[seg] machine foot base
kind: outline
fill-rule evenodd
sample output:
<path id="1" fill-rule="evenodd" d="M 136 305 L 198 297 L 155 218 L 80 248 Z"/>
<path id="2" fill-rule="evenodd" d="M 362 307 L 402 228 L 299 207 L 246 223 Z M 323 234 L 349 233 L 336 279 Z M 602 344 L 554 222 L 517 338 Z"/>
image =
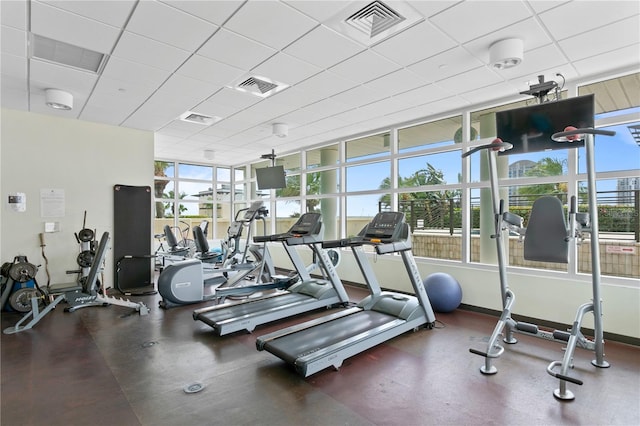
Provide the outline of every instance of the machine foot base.
<path id="1" fill-rule="evenodd" d="M 480 366 L 480 372 L 485 375 L 493 375 L 497 373 L 498 371 L 498 370 L 495 366 L 491 366 L 491 367 L 487 369 L 486 366 L 482 366 L 481 368 Z"/>
<path id="2" fill-rule="evenodd" d="M 575 395 L 571 391 L 567 390 L 563 393 L 560 392 L 560 389 L 556 389 L 553 393 L 555 398 L 559 400 L 566 401 L 574 400 L 575 399 Z"/>
<path id="3" fill-rule="evenodd" d="M 610 363 L 607 363 L 609 362 L 603 360 L 602 363 L 598 363 L 595 359 L 591 361 L 591 364 L 597 367 L 602 368 L 608 368 L 610 367 Z"/>

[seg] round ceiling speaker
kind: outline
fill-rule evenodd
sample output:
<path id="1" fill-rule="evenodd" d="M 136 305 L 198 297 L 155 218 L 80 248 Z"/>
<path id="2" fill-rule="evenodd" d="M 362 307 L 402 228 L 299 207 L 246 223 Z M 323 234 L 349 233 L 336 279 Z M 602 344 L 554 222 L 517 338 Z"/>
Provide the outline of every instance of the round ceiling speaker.
<path id="1" fill-rule="evenodd" d="M 46 105 L 54 109 L 63 110 L 71 110 L 73 107 L 73 95 L 67 92 L 61 90 L 55 89 L 46 89 L 45 94 Z"/>
<path id="2" fill-rule="evenodd" d="M 490 64 L 495 68 L 499 70 L 508 69 L 519 65 L 523 59 L 523 41 L 520 39 L 506 39 L 498 41 L 492 44 L 489 49 L 490 57 Z"/>

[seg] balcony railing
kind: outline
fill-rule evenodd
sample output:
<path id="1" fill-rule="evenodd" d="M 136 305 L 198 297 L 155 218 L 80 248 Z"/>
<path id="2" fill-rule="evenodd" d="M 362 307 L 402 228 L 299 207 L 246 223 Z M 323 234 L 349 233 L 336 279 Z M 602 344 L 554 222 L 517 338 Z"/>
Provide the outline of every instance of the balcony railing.
<path id="1" fill-rule="evenodd" d="M 633 239 L 640 243 L 640 190 L 625 190 L 623 191 L 605 191 L 597 192 L 597 198 L 600 238 L 609 239 Z M 410 225 L 412 230 L 419 230 L 448 231 L 452 236 L 456 230 L 461 229 L 462 220 L 460 204 L 460 198 L 440 198 L 405 200 L 399 202 L 398 210 L 404 213 L 407 221 Z M 558 194 L 509 195 L 509 211 L 523 217 L 526 224 L 533 201 L 540 196 L 547 195 L 557 196 L 566 206 L 567 202 L 567 193 L 556 193 Z M 479 229 L 480 197 L 471 197 L 471 229 Z M 588 211 L 586 200 L 579 200 L 579 211 L 584 212 Z M 388 211 L 392 208 L 387 203 L 379 202 L 379 211 Z"/>

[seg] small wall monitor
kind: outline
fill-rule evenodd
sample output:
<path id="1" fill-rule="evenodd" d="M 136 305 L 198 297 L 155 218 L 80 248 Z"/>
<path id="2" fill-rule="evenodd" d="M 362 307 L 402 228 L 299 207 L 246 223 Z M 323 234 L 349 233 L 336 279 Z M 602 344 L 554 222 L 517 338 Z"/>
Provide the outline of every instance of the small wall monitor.
<path id="1" fill-rule="evenodd" d="M 595 108 L 594 103 L 594 94 L 582 96 L 504 111 L 496 112 L 496 135 L 505 142 L 513 144 L 513 148 L 499 154 L 503 155 L 559 149 L 574 148 L 584 146 L 584 141 L 579 141 L 568 143 L 555 142 L 550 137 L 555 133 L 564 131 L 567 126 L 573 126 L 577 128 L 585 128 L 594 127 Z"/>
<path id="2" fill-rule="evenodd" d="M 273 167 L 269 167 L 256 169 L 257 186 L 259 190 L 272 189 L 280 189 L 286 187 L 286 178 L 284 168 L 283 166 L 275 166 Z"/>

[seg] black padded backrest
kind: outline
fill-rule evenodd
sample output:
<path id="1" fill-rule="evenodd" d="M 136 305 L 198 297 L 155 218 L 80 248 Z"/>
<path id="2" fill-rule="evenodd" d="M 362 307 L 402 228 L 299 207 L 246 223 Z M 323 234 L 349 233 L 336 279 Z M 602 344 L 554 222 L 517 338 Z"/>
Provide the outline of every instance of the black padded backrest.
<path id="1" fill-rule="evenodd" d="M 174 250 L 178 245 L 177 239 L 176 238 L 170 226 L 169 225 L 165 225 L 164 227 L 164 231 L 165 237 L 170 248 L 170 249 Z"/>
<path id="2" fill-rule="evenodd" d="M 97 291 L 97 279 L 103 262 L 106 256 L 109 239 L 109 232 L 104 232 L 99 242 L 98 247 L 85 282 L 83 286 L 85 291 L 90 293 Z"/>
<path id="3" fill-rule="evenodd" d="M 568 263 L 568 256 L 567 225 L 561 201 L 557 197 L 549 196 L 545 196 L 537 199 L 533 204 L 525 235 L 524 244 L 524 258 L 527 260 L 560 263 Z"/>
<path id="4" fill-rule="evenodd" d="M 199 226 L 202 230 L 205 237 L 207 237 L 208 231 L 208 227 L 209 221 L 207 220 L 203 220 L 200 224 Z"/>
<path id="5" fill-rule="evenodd" d="M 193 235 L 196 248 L 196 251 L 205 254 L 209 252 L 209 247 L 208 242 L 201 227 L 197 226 L 193 228 Z"/>

